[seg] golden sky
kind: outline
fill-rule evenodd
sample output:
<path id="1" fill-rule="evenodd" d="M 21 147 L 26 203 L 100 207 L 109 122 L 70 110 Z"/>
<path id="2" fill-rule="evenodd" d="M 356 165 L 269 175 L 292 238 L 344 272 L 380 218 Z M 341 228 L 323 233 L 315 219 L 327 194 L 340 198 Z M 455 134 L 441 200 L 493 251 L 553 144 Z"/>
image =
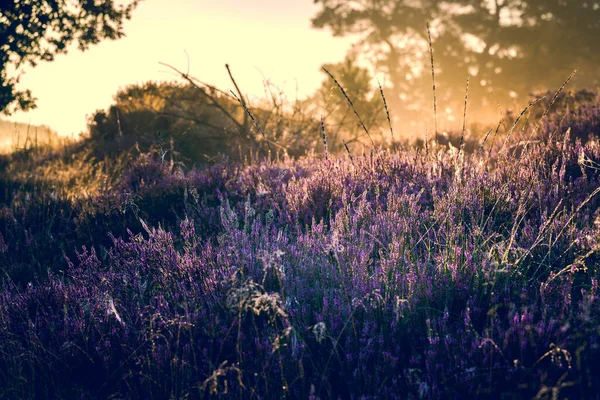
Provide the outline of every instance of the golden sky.
<path id="1" fill-rule="evenodd" d="M 354 38 L 333 38 L 329 31 L 310 29 L 310 20 L 318 11 L 312 0 L 143 0 L 133 14 L 132 19 L 125 24 L 126 37 L 116 41 L 104 41 L 82 53 L 74 48 L 66 55 L 57 56 L 53 62 L 39 64 L 33 69 L 27 69 L 21 79 L 20 88 L 32 90 L 34 96 L 38 98 L 38 109 L 25 113 L 14 114 L 9 120 L 39 125 L 45 123 L 62 135 L 76 135 L 86 129 L 86 117 L 98 109 L 108 109 L 117 90 L 125 85 L 153 80 L 173 80 L 179 78 L 158 62 L 165 62 L 185 71 L 188 63 L 185 52 L 189 57 L 191 75 L 225 90 L 233 89 L 224 65 L 228 63 L 242 91 L 252 98 L 264 97 L 263 76 L 284 90 L 290 99 L 295 99 L 297 86 L 299 98 L 313 93 L 325 76 L 319 71 L 322 64 L 342 61 Z"/>

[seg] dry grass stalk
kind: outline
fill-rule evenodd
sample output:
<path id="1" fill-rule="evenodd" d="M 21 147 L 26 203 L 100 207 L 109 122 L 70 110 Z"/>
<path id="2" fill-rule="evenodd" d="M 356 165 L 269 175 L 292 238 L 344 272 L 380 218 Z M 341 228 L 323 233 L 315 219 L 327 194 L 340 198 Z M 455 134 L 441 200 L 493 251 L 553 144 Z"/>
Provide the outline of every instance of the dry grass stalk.
<path id="1" fill-rule="evenodd" d="M 250 117 L 256 127 L 262 135 L 264 138 L 267 144 L 268 149 L 270 154 L 272 150 L 269 143 L 270 143 L 265 134 L 263 130 L 258 123 L 244 102 L 236 96 L 236 94 L 232 91 L 230 91 L 233 96 L 242 106 L 246 112 L 249 117 Z"/>
<path id="2" fill-rule="evenodd" d="M 468 96 L 469 86 L 470 76 L 468 73 L 467 78 L 466 89 L 464 106 L 463 123 L 462 131 L 459 146 L 459 152 L 463 151 L 464 143 L 464 139 L 466 128 L 466 120 L 467 108 Z"/>
<path id="3" fill-rule="evenodd" d="M 326 159 L 328 159 L 328 150 L 326 134 L 325 129 L 324 121 L 322 115 L 321 118 L 321 127 L 322 137 L 324 145 L 324 152 L 325 150 Z"/>
<path id="4" fill-rule="evenodd" d="M 354 163 L 353 158 L 345 140 L 343 140 L 344 145 L 346 149 L 350 159 L 353 165 Z"/>
<path id="5" fill-rule="evenodd" d="M 506 144 L 509 140 L 515 128 L 520 120 L 527 111 L 534 105 L 538 103 L 546 97 L 544 96 L 541 97 L 529 103 L 529 105 L 523 109 L 523 110 L 516 119 L 511 128 L 500 150 L 500 152 L 503 150 Z"/>
<path id="6" fill-rule="evenodd" d="M 540 118 L 537 122 L 534 128 L 529 135 L 526 142 L 532 142 L 532 138 L 535 136 L 541 125 L 540 123 L 546 115 L 547 116 L 550 109 L 556 101 L 560 94 L 576 73 L 578 69 L 575 69 L 563 83 L 556 92 Z M 551 142 L 554 136 L 555 131 L 549 135 L 547 143 Z M 560 124 L 562 126 L 562 119 Z"/>
<path id="7" fill-rule="evenodd" d="M 564 88 L 572 78 L 573 78 L 577 71 L 577 69 L 575 69 L 565 81 L 558 90 L 555 94 L 548 106 L 545 110 L 542 116 L 542 118 L 546 116 L 548 113 L 550 109 L 557 99 L 560 94 Z"/>
<path id="8" fill-rule="evenodd" d="M 393 132 L 390 115 L 385 96 L 381 85 L 378 79 L 378 83 L 381 97 L 382 97 L 383 102 L 386 113 L 389 126 L 392 139 L 392 143 L 394 143 L 394 137 Z"/>
<path id="9" fill-rule="evenodd" d="M 321 68 L 330 76 L 330 77 L 335 83 L 338 87 L 343 95 L 349 103 L 351 107 L 352 110 L 357 117 L 361 126 L 366 133 L 370 140 L 372 144 L 373 149 L 375 146 L 374 142 L 365 125 L 362 119 L 358 113 L 353 103 L 341 85 L 329 71 L 324 67 Z"/>
<path id="10" fill-rule="evenodd" d="M 435 139 L 436 143 L 438 141 L 437 118 L 437 108 L 436 89 L 435 80 L 434 65 L 433 50 L 429 23 L 427 23 L 428 40 L 429 44 L 431 64 L 433 96 L 434 118 L 434 123 Z"/>
<path id="11" fill-rule="evenodd" d="M 489 136 L 493 130 L 494 129 L 490 128 L 484 137 L 484 138 L 481 144 L 479 149 L 480 151 L 483 150 L 484 145 L 487 140 Z"/>
<path id="12" fill-rule="evenodd" d="M 492 135 L 492 139 L 490 147 L 488 154 L 488 160 L 491 156 L 491 154 L 494 144 L 495 144 L 495 140 L 499 131 L 500 126 L 503 124 L 504 120 L 504 116 L 502 113 L 500 121 L 498 123 L 493 136 Z"/>
<path id="13" fill-rule="evenodd" d="M 573 78 L 577 71 L 577 69 L 575 69 L 557 91 L 542 115 L 540 119 L 540 121 L 547 115 L 550 109 L 553 105 L 564 88 L 572 78 Z M 535 134 L 539 128 L 540 125 L 538 121 L 538 123 L 533 134 Z M 549 137 L 548 141 L 551 141 L 554 133 L 552 133 Z"/>

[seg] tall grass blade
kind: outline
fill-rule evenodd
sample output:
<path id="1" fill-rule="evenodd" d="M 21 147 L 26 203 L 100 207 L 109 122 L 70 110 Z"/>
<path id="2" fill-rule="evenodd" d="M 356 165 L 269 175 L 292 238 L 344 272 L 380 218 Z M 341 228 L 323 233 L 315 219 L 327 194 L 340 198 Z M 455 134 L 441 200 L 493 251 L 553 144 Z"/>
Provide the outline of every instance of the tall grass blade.
<path id="1" fill-rule="evenodd" d="M 388 122 L 392 140 L 392 143 L 394 143 L 394 136 L 391 121 L 390 115 L 386 100 L 381 84 L 378 79 L 379 91 L 380 89 L 380 94 L 382 98 Z"/>
<path id="2" fill-rule="evenodd" d="M 325 129 L 324 121 L 322 115 L 321 118 L 321 127 L 322 137 L 324 146 L 325 156 L 326 154 L 326 159 L 328 159 L 328 152 L 327 139 Z"/>
<path id="3" fill-rule="evenodd" d="M 510 138 L 515 128 L 520 120 L 531 107 L 536 104 L 543 100 L 546 96 L 543 96 L 529 103 L 529 105 L 522 110 L 522 111 L 516 119 L 513 124 L 500 150 L 501 153 L 503 149 L 504 149 Z"/>
<path id="4" fill-rule="evenodd" d="M 489 136 L 493 130 L 493 128 L 490 128 L 485 135 L 483 139 L 479 149 L 480 151 L 484 149 L 483 148 Z"/>
<path id="5" fill-rule="evenodd" d="M 577 71 L 577 69 L 575 69 L 565 81 L 557 91 L 542 115 L 540 119 L 540 121 L 547 115 L 550 109 L 553 105 L 564 88 L 572 78 L 573 78 Z M 550 142 L 553 138 L 554 132 L 550 134 L 548 141 Z M 538 124 L 534 132 L 535 133 L 539 127 L 539 121 Z"/>
<path id="6" fill-rule="evenodd" d="M 350 159 L 353 165 L 354 163 L 353 158 L 345 140 L 343 140 L 343 143 L 346 149 Z"/>
<path id="7" fill-rule="evenodd" d="M 236 94 L 232 91 L 230 91 L 233 96 L 242 106 L 247 114 L 251 119 L 256 127 L 262 135 L 266 142 L 269 150 L 269 154 L 272 151 L 268 140 L 263 130 L 258 123 L 244 102 L 236 96 Z"/>
<path id="8" fill-rule="evenodd" d="M 488 152 L 488 160 L 491 156 L 491 153 L 493 149 L 494 143 L 495 145 L 495 140 L 499 131 L 500 126 L 503 124 L 504 120 L 504 115 L 502 114 L 500 121 L 499 121 L 492 137 L 492 139 L 489 151 Z"/>
<path id="9" fill-rule="evenodd" d="M 366 133 L 370 140 L 372 144 L 372 148 L 374 149 L 375 145 L 373 140 L 371 136 L 362 119 L 356 109 L 353 103 L 341 85 L 331 73 L 324 67 L 321 68 L 330 76 L 330 77 L 335 83 L 338 87 L 343 95 L 349 103 L 351 107 L 352 110 L 357 117 L 361 126 Z"/>
<path id="10" fill-rule="evenodd" d="M 430 54 L 431 65 L 433 96 L 434 120 L 434 126 L 435 138 L 436 144 L 438 141 L 437 115 L 437 108 L 436 89 L 435 80 L 434 63 L 433 50 L 431 37 L 430 26 L 428 22 L 426 25 L 427 26 L 428 38 Z"/>
<path id="11" fill-rule="evenodd" d="M 469 88 L 470 76 L 468 73 L 467 78 L 464 106 L 463 123 L 461 136 L 459 144 L 459 152 L 463 151 L 464 142 L 464 138 L 466 129 L 466 118 L 467 110 L 468 94 Z"/>

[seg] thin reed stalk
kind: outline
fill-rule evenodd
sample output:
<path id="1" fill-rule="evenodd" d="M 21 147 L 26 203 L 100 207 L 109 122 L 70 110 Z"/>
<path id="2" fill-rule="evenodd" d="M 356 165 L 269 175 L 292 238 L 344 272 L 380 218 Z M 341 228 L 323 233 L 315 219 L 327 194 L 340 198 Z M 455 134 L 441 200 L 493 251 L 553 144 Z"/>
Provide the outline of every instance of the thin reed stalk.
<path id="1" fill-rule="evenodd" d="M 343 142 L 343 143 L 346 149 L 350 159 L 352 163 L 353 165 L 354 163 L 354 161 L 350 151 L 344 139 Z"/>
<path id="2" fill-rule="evenodd" d="M 483 141 L 482 139 L 482 143 L 480 145 L 479 150 L 482 151 L 485 143 L 487 140 L 489 136 L 493 130 L 493 128 L 490 128 L 485 135 Z"/>
<path id="3" fill-rule="evenodd" d="M 380 94 L 382 98 L 388 122 L 392 140 L 392 143 L 394 143 L 394 136 L 391 121 L 390 115 L 385 96 L 381 85 L 378 79 L 379 91 L 380 89 Z"/>
<path id="4" fill-rule="evenodd" d="M 428 22 L 426 25 L 427 26 L 428 38 L 430 53 L 431 67 L 432 79 L 433 97 L 434 119 L 434 126 L 435 138 L 436 144 L 438 141 L 437 117 L 437 108 L 436 89 L 435 80 L 434 63 L 433 50 L 431 37 L 430 26 Z"/>
<path id="5" fill-rule="evenodd" d="M 326 159 L 328 159 L 328 152 L 327 139 L 325 129 L 324 121 L 322 115 L 321 117 L 321 129 L 324 148 Z"/>
<path id="6" fill-rule="evenodd" d="M 349 103 L 351 107 L 352 110 L 357 117 L 361 126 L 366 133 L 370 140 L 372 144 L 372 148 L 376 147 L 375 146 L 374 142 L 371 136 L 362 119 L 356 109 L 353 103 L 341 85 L 331 73 L 324 67 L 321 68 L 330 76 L 330 77 L 335 83 L 338 87 L 343 95 Z"/>
<path id="7" fill-rule="evenodd" d="M 270 146 L 269 141 L 266 136 L 265 133 L 256 120 L 246 105 L 243 101 L 239 99 L 233 91 L 230 91 L 233 96 L 242 106 L 247 114 L 251 119 L 256 127 L 265 139 L 270 154 L 272 150 Z"/>
<path id="8" fill-rule="evenodd" d="M 500 152 L 503 150 L 510 138 L 515 128 L 520 120 L 527 111 L 534 105 L 538 103 L 546 97 L 544 96 L 541 97 L 529 103 L 529 105 L 522 110 L 522 111 L 516 119 L 508 133 L 506 138 L 500 150 Z"/>
<path id="9" fill-rule="evenodd" d="M 468 73 L 467 78 L 466 89 L 464 105 L 463 122 L 462 131 L 460 140 L 459 145 L 459 152 L 463 151 L 464 142 L 464 138 L 466 129 L 466 118 L 467 110 L 468 94 L 469 88 L 470 76 Z"/>
<path id="10" fill-rule="evenodd" d="M 491 154 L 494 144 L 495 144 L 495 140 L 499 131 L 500 126 L 503 124 L 504 120 L 504 116 L 502 113 L 501 117 L 500 121 L 499 121 L 492 137 L 492 139 L 490 147 L 488 154 L 488 160 L 491 156 Z"/>
<path id="11" fill-rule="evenodd" d="M 542 115 L 536 124 L 534 129 L 529 138 L 529 139 L 536 134 L 540 126 L 540 122 L 547 116 L 550 109 L 554 104 L 560 94 L 576 73 L 578 69 L 575 69 L 563 83 L 557 91 L 544 111 Z M 548 142 L 550 142 L 554 135 L 553 131 L 548 138 Z"/>
<path id="12" fill-rule="evenodd" d="M 542 118 L 546 116 L 548 113 L 550 109 L 557 99 L 560 94 L 571 79 L 573 78 L 577 71 L 577 69 L 575 69 L 565 81 L 558 90 L 550 102 L 548 106 L 545 110 L 542 116 Z"/>

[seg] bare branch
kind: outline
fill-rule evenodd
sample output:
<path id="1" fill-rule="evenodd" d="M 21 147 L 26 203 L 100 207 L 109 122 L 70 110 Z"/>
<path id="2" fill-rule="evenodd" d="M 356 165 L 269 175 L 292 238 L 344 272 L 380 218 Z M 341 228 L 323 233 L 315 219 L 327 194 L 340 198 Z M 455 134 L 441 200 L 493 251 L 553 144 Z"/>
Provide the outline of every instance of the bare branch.
<path id="1" fill-rule="evenodd" d="M 180 75 L 180 76 L 194 87 L 201 91 L 211 102 L 210 106 L 211 105 L 215 107 L 221 111 L 227 118 L 231 120 L 238 129 L 241 135 L 248 130 L 244 126 L 237 121 L 218 101 L 203 88 L 196 83 L 189 75 L 168 64 L 160 62 L 159 64 L 163 65 L 171 69 Z"/>
<path id="2" fill-rule="evenodd" d="M 239 99 L 236 98 L 240 103 L 245 110 L 248 111 L 248 108 L 243 95 L 232 74 L 230 68 L 228 64 L 225 64 L 226 69 L 233 84 L 239 96 Z M 248 113 L 244 115 L 244 120 L 243 125 L 244 129 L 247 129 L 248 121 Z"/>

